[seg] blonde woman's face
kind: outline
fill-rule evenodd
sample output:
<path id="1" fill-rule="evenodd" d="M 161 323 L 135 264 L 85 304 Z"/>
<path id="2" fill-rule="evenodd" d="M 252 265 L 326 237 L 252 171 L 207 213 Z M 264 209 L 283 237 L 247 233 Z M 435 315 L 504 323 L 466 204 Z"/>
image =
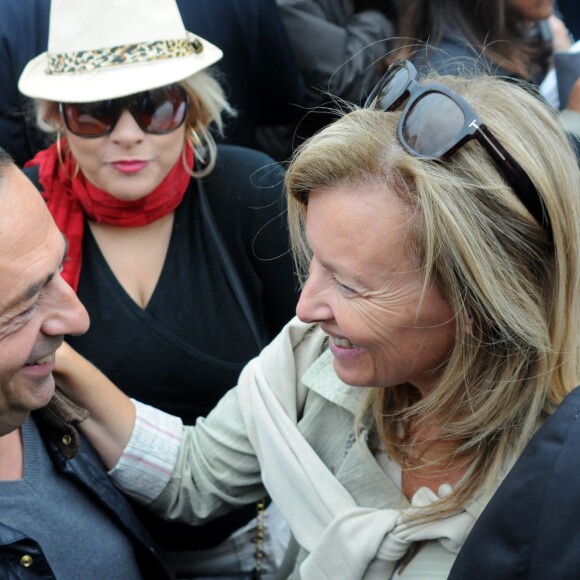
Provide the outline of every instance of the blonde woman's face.
<path id="1" fill-rule="evenodd" d="M 353 386 L 389 387 L 404 383 L 414 384 L 424 396 L 436 385 L 454 342 L 455 325 L 453 311 L 436 286 L 430 286 L 424 294 L 422 275 L 406 249 L 406 234 L 411 217 L 407 207 L 395 194 L 383 186 L 363 184 L 354 186 L 346 185 L 310 192 L 306 225 L 307 238 L 313 254 L 309 277 L 299 301 L 297 313 L 301 320 L 318 323 L 329 336 L 335 371 L 342 381 Z"/>
<path id="2" fill-rule="evenodd" d="M 553 0 L 511 0 L 512 4 L 517 7 L 524 17 L 528 20 L 535 22 L 549 18 L 553 13 Z"/>
<path id="3" fill-rule="evenodd" d="M 139 126 L 128 110 L 124 110 L 111 133 L 102 137 L 94 138 L 79 137 L 69 132 L 66 134 L 71 151 L 85 177 L 93 184 L 118 199 L 128 201 L 140 199 L 148 195 L 158 186 L 179 159 L 185 142 L 185 124 L 168 134 L 155 135 L 144 132 Z"/>

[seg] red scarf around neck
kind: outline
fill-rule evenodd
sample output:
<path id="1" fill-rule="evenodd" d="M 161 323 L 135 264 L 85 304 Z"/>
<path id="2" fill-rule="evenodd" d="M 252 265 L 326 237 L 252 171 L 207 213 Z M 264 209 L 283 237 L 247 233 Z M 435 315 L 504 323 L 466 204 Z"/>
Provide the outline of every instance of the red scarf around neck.
<path id="1" fill-rule="evenodd" d="M 91 184 L 79 170 L 74 177 L 77 167 L 76 162 L 68 151 L 62 164 L 59 160 L 58 149 L 56 143 L 38 153 L 25 167 L 39 165 L 39 180 L 43 190 L 42 194 L 57 225 L 68 241 L 68 253 L 64 265 L 62 277 L 77 291 L 82 261 L 82 245 L 85 223 L 85 217 L 98 223 L 103 223 L 119 227 L 137 227 L 149 224 L 172 212 L 179 206 L 186 192 L 191 176 L 186 170 L 180 158 L 159 185 L 150 193 L 141 199 L 129 201 L 120 200 Z M 186 162 L 188 167 L 193 167 L 193 152 L 189 144 L 186 148 Z M 61 148 L 65 150 L 66 140 L 61 139 Z"/>

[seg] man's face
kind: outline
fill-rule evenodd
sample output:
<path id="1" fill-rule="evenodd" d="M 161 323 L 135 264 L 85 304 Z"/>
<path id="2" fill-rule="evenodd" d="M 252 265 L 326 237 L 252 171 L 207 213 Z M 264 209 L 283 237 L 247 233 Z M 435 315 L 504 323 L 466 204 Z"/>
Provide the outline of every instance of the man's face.
<path id="1" fill-rule="evenodd" d="M 4 176 L 0 184 L 0 436 L 18 428 L 26 419 L 31 411 L 45 406 L 53 395 L 54 389 L 53 369 L 55 351 L 61 343 L 65 334 L 83 334 L 88 328 L 88 315 L 71 288 L 61 277 L 60 270 L 66 251 L 65 241 L 49 213 L 43 200 L 29 180 L 13 165 L 3 170 Z"/>

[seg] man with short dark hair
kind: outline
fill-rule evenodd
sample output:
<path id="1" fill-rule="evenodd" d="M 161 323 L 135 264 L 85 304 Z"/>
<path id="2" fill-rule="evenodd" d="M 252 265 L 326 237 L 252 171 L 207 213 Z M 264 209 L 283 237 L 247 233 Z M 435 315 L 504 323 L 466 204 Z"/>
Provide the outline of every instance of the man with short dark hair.
<path id="1" fill-rule="evenodd" d="M 36 189 L 4 151 L 0 149 L 0 324 L 0 578 L 119 579 L 168 578 L 155 549 L 124 498 L 110 483 L 105 470 L 90 446 L 80 435 L 75 426 L 87 414 L 56 392 L 52 374 L 56 351 L 66 334 L 81 334 L 88 329 L 88 315 L 73 291 L 60 275 L 67 245 Z"/>

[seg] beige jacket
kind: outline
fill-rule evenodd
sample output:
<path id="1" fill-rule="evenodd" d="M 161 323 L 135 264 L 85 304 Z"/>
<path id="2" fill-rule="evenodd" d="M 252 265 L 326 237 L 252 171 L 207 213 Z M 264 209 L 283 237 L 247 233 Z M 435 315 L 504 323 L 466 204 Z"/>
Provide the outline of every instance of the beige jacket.
<path id="1" fill-rule="evenodd" d="M 206 419 L 200 419 L 194 427 L 185 427 L 172 478 L 150 508 L 165 517 L 182 519 L 194 523 L 227 511 L 228 507 L 255 501 L 267 491 L 288 521 L 293 532 L 293 541 L 279 577 L 306 580 L 357 580 L 446 578 L 456 555 L 476 517 L 475 508 L 448 519 L 428 524 L 410 525 L 404 521 L 402 510 L 413 509 L 398 487 L 379 466 L 372 451 L 378 446 L 370 426 L 363 427 L 356 442 L 354 416 L 366 389 L 347 386 L 339 380 L 333 370 L 331 354 L 325 351 L 325 335 L 317 328 L 295 320 L 287 325 L 278 338 L 244 369 L 237 387 L 230 391 Z M 417 540 L 425 545 L 402 571 L 397 569 L 397 562 Z M 430 503 L 438 497 L 423 487 L 412 500 L 415 505 Z"/>

